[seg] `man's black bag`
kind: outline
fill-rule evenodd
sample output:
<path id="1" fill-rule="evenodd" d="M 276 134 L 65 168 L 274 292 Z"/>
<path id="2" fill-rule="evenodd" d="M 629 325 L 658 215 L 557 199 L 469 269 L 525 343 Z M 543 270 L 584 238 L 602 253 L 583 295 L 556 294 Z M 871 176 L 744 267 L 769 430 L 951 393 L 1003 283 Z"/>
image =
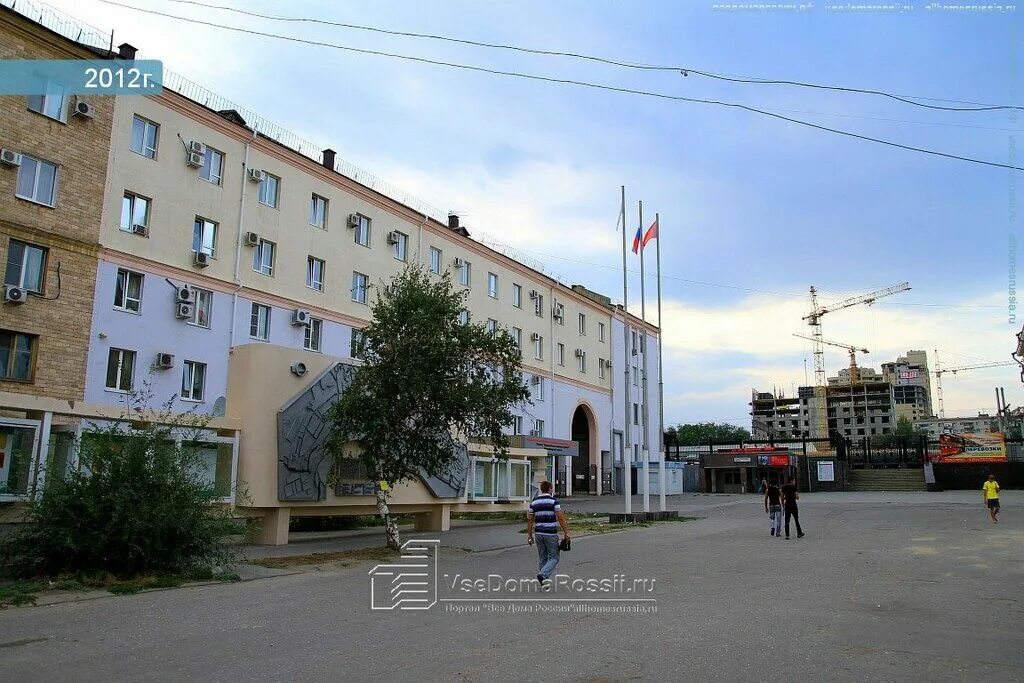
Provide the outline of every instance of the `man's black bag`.
<path id="1" fill-rule="evenodd" d="M 560 551 L 567 552 L 571 551 L 571 539 L 568 537 L 563 537 L 559 545 Z"/>

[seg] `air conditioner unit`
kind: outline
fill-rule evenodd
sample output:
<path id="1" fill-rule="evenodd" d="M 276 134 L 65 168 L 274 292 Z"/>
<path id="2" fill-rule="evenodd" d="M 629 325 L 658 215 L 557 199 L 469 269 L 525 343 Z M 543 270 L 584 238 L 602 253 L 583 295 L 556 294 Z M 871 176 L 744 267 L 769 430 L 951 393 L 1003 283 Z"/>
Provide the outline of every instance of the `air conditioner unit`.
<path id="1" fill-rule="evenodd" d="M 144 225 L 140 224 L 133 224 L 131 231 L 135 234 L 142 236 L 146 236 L 148 233 L 148 227 Z"/>
<path id="2" fill-rule="evenodd" d="M 539 293 L 537 290 L 531 290 L 529 293 L 529 298 L 532 300 L 538 299 Z"/>
<path id="3" fill-rule="evenodd" d="M 576 358 L 582 358 L 584 353 L 582 349 L 576 349 L 575 354 Z"/>
<path id="4" fill-rule="evenodd" d="M 178 319 L 191 319 L 194 313 L 194 304 L 190 302 L 176 302 L 175 317 Z"/>
<path id="5" fill-rule="evenodd" d="M 531 336 L 531 341 L 535 341 L 533 342 L 539 341 L 541 337 L 540 337 L 539 333 L 532 333 Z"/>
<path id="6" fill-rule="evenodd" d="M 401 238 L 401 234 L 397 231 L 392 231 L 388 233 L 387 240 L 389 244 L 395 244 L 399 242 Z"/>
<path id="7" fill-rule="evenodd" d="M 606 368 L 610 369 L 612 366 L 612 361 L 610 360 L 604 360 L 604 364 Z"/>
<path id="8" fill-rule="evenodd" d="M 638 351 L 634 346 L 631 351 L 631 355 L 635 356 L 638 355 Z"/>
<path id="9" fill-rule="evenodd" d="M 534 376 L 532 377 L 531 378 L 531 385 L 539 385 L 541 382 L 541 378 L 538 376 Z"/>
<path id="10" fill-rule="evenodd" d="M 534 437 L 539 437 L 540 435 L 539 431 L 535 429 L 531 429 L 529 432 L 529 436 Z"/>
<path id="11" fill-rule="evenodd" d="M 11 285 L 5 285 L 4 292 L 4 299 L 5 303 L 22 304 L 27 300 L 28 293 L 27 289 Z"/>
<path id="12" fill-rule="evenodd" d="M 306 374 L 307 368 L 305 364 L 301 362 L 296 362 L 290 366 L 290 371 L 297 376 L 300 377 Z"/>
<path id="13" fill-rule="evenodd" d="M 73 109 L 73 115 L 91 119 L 95 118 L 95 108 L 87 102 L 80 99 L 76 99 Z"/>
<path id="14" fill-rule="evenodd" d="M 210 261 L 210 255 L 204 252 L 194 252 L 194 265 L 197 267 L 203 268 L 209 265 Z"/>
<path id="15" fill-rule="evenodd" d="M 564 316 L 564 308 L 560 305 L 553 307 L 552 315 L 555 320 L 562 320 Z"/>
<path id="16" fill-rule="evenodd" d="M 348 216 L 347 223 L 348 227 L 356 227 L 360 225 L 361 219 L 360 214 L 353 213 Z"/>
<path id="17" fill-rule="evenodd" d="M 202 167 L 206 150 L 205 144 L 195 141 L 191 141 L 188 146 L 187 165 L 194 167 Z"/>
<path id="18" fill-rule="evenodd" d="M 310 311 L 302 309 L 294 309 L 292 316 L 292 324 L 298 326 L 304 326 L 308 325 L 311 319 L 311 315 Z"/>
<path id="19" fill-rule="evenodd" d="M 194 303 L 196 299 L 196 295 L 195 290 L 186 285 L 176 289 L 176 301 L 179 303 Z"/>
<path id="20" fill-rule="evenodd" d="M 457 257 L 453 259 L 453 266 L 456 268 L 462 268 L 464 265 L 464 260 L 458 257 Z"/>
<path id="21" fill-rule="evenodd" d="M 254 168 L 250 168 L 248 171 L 248 176 L 250 181 L 255 182 L 263 182 L 266 178 L 266 174 L 263 170 Z"/>
<path id="22" fill-rule="evenodd" d="M 161 352 L 157 354 L 155 366 L 158 369 L 168 369 L 173 367 L 174 358 L 173 354 Z"/>
<path id="23" fill-rule="evenodd" d="M 259 246 L 260 240 L 259 234 L 250 231 L 245 233 L 244 241 L 246 246 L 253 247 Z"/>
<path id="24" fill-rule="evenodd" d="M 187 165 L 191 167 L 203 167 L 204 156 L 201 154 L 193 152 L 189 152 L 187 158 Z"/>
<path id="25" fill-rule="evenodd" d="M 7 149 L 2 149 L 0 152 L 0 163 L 11 166 L 20 166 L 22 162 L 22 155 L 11 150 Z"/>

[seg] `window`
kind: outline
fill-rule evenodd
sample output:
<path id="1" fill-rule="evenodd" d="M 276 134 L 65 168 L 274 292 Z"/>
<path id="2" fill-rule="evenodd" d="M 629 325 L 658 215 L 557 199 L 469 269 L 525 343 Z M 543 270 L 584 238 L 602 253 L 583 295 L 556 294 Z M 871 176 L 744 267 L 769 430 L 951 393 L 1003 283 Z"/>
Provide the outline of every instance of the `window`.
<path id="1" fill-rule="evenodd" d="M 181 399 L 200 402 L 203 400 L 206 370 L 206 364 L 189 360 L 185 360 L 183 366 L 183 371 L 181 393 Z"/>
<path id="2" fill-rule="evenodd" d="M 150 208 L 151 200 L 127 191 L 126 190 L 123 197 L 120 224 L 120 229 L 127 232 L 135 232 L 134 226 L 138 225 L 144 228 L 148 227 L 149 223 Z"/>
<path id="3" fill-rule="evenodd" d="M 58 167 L 54 164 L 39 160 L 23 154 L 21 165 L 18 169 L 16 196 L 24 199 L 51 207 L 55 206 L 58 177 Z"/>
<path id="4" fill-rule="evenodd" d="M 131 391 L 133 384 L 133 378 L 136 355 L 135 351 L 116 348 L 109 348 L 106 381 L 106 389 L 123 392 Z"/>
<path id="5" fill-rule="evenodd" d="M 599 379 L 606 379 L 606 361 L 603 359 L 599 359 Z"/>
<path id="6" fill-rule="evenodd" d="M 634 386 L 639 386 L 639 371 L 637 366 L 633 364 L 632 371 L 632 382 Z"/>
<path id="7" fill-rule="evenodd" d="M 599 321 L 598 326 L 598 335 L 600 343 L 605 341 L 605 323 Z"/>
<path id="8" fill-rule="evenodd" d="M 492 298 L 498 298 L 498 276 L 493 273 L 488 273 L 488 296 Z"/>
<path id="9" fill-rule="evenodd" d="M 203 164 L 199 171 L 200 178 L 218 186 L 222 184 L 222 179 L 224 160 L 224 153 L 207 146 L 203 161 Z"/>
<path id="10" fill-rule="evenodd" d="M 544 317 L 544 297 L 537 293 L 534 299 L 535 315 L 539 317 Z"/>
<path id="11" fill-rule="evenodd" d="M 442 256 L 442 251 L 436 248 L 432 247 L 430 249 L 430 271 L 436 274 L 440 274 L 441 270 Z"/>
<path id="12" fill-rule="evenodd" d="M 521 308 L 522 306 L 522 286 L 518 284 L 513 284 L 512 297 L 512 302 L 514 307 Z"/>
<path id="13" fill-rule="evenodd" d="M 556 303 L 554 307 L 554 317 L 558 324 L 564 326 L 564 305 L 560 303 Z"/>
<path id="14" fill-rule="evenodd" d="M 195 297 L 195 303 L 192 316 L 187 322 L 200 327 L 209 328 L 211 319 L 212 311 L 213 293 L 208 290 L 192 287 Z"/>
<path id="15" fill-rule="evenodd" d="M 512 434 L 523 434 L 523 420 L 522 416 L 516 415 L 512 417 Z"/>
<path id="16" fill-rule="evenodd" d="M 350 349 L 350 357 L 355 358 L 361 358 L 365 349 L 365 336 L 362 330 L 353 329 L 351 334 Z"/>
<path id="17" fill-rule="evenodd" d="M 309 223 L 313 226 L 322 229 L 326 229 L 327 225 L 328 199 L 313 193 L 311 197 L 310 214 Z"/>
<path id="18" fill-rule="evenodd" d="M 405 262 L 407 259 L 408 241 L 408 235 L 397 231 L 392 232 L 392 246 L 394 259 L 400 261 Z"/>
<path id="19" fill-rule="evenodd" d="M 536 376 L 534 376 L 535 382 L 534 398 L 539 401 L 545 400 L 545 378 Z"/>
<path id="20" fill-rule="evenodd" d="M 306 286 L 317 291 L 323 291 L 323 283 L 325 262 L 322 260 L 309 255 L 307 262 Z"/>
<path id="21" fill-rule="evenodd" d="M 134 116 L 131 134 L 130 147 L 132 151 L 136 153 L 151 159 L 155 159 L 158 143 L 158 125 L 138 116 Z"/>
<path id="22" fill-rule="evenodd" d="M 511 334 L 516 343 L 517 346 L 520 350 L 520 355 L 522 352 L 522 330 L 517 327 L 511 327 Z"/>
<path id="23" fill-rule="evenodd" d="M 42 95 L 32 95 L 28 97 L 28 109 L 58 121 L 67 122 L 67 107 L 68 97 L 67 88 L 63 85 L 49 80 L 46 85 L 46 92 Z"/>
<path id="24" fill-rule="evenodd" d="M 539 419 L 534 419 L 534 435 L 540 437 L 544 437 L 545 428 L 545 424 L 543 420 Z"/>
<path id="25" fill-rule="evenodd" d="M 196 216 L 194 223 L 192 251 L 198 253 L 205 253 L 211 257 L 215 257 L 216 242 L 218 223 Z"/>
<path id="26" fill-rule="evenodd" d="M 537 334 L 534 334 L 534 349 L 535 359 L 539 360 L 543 360 L 543 337 Z"/>
<path id="27" fill-rule="evenodd" d="M 269 339 L 269 331 L 271 311 L 271 307 L 253 302 L 251 310 L 250 335 L 252 338 L 265 341 Z"/>
<path id="28" fill-rule="evenodd" d="M 583 313 L 578 313 L 578 330 L 580 335 L 586 335 L 586 315 Z"/>
<path id="29" fill-rule="evenodd" d="M 558 343 L 556 347 L 556 360 L 559 366 L 564 366 L 565 352 L 565 347 L 563 343 Z"/>
<path id="30" fill-rule="evenodd" d="M 280 179 L 276 176 L 265 172 L 264 177 L 259 186 L 259 202 L 270 207 L 274 208 L 278 207 Z"/>
<path id="31" fill-rule="evenodd" d="M 8 248 L 5 284 L 26 289 L 31 292 L 42 294 L 45 287 L 46 264 L 48 249 L 11 239 Z"/>
<path id="32" fill-rule="evenodd" d="M 359 303 L 366 304 L 367 300 L 367 288 L 368 276 L 357 272 L 353 272 L 352 281 L 352 300 Z"/>
<path id="33" fill-rule="evenodd" d="M 459 277 L 460 284 L 467 287 L 471 287 L 471 263 L 467 261 L 463 260 L 460 268 Z"/>
<path id="34" fill-rule="evenodd" d="M 253 270 L 264 275 L 272 276 L 273 274 L 275 251 L 275 243 L 261 239 L 253 254 Z"/>
<path id="35" fill-rule="evenodd" d="M 371 231 L 371 219 L 360 214 L 354 214 L 356 217 L 354 228 L 354 242 L 365 247 L 370 247 Z"/>
<path id="36" fill-rule="evenodd" d="M 634 425 L 639 425 L 639 407 L 637 403 L 633 403 L 633 421 Z"/>
<path id="37" fill-rule="evenodd" d="M 310 318 L 309 322 L 304 328 L 304 349 L 317 352 L 321 351 L 322 331 L 323 321 L 315 318 Z"/>
<path id="38" fill-rule="evenodd" d="M 470 312 L 466 309 L 461 309 L 459 313 L 459 320 L 460 324 L 464 325 L 468 325 L 470 321 Z"/>
<path id="39" fill-rule="evenodd" d="M 0 379 L 20 381 L 31 381 L 34 368 L 33 358 L 36 346 L 36 336 L 5 330 L 0 330 Z"/>
<path id="40" fill-rule="evenodd" d="M 496 333 L 498 325 L 498 321 L 494 319 L 488 319 L 486 323 L 486 328 L 487 332 L 493 336 Z"/>
<path id="41" fill-rule="evenodd" d="M 140 313 L 144 274 L 123 269 L 118 269 L 115 289 L 114 308 L 120 310 L 136 313 Z"/>
<path id="42" fill-rule="evenodd" d="M 635 330 L 631 332 L 632 346 L 632 355 L 637 355 L 638 351 L 638 336 Z"/>
<path id="43" fill-rule="evenodd" d="M 577 359 L 577 366 L 578 372 L 586 373 L 586 352 L 579 349 L 577 349 L 576 357 Z"/>

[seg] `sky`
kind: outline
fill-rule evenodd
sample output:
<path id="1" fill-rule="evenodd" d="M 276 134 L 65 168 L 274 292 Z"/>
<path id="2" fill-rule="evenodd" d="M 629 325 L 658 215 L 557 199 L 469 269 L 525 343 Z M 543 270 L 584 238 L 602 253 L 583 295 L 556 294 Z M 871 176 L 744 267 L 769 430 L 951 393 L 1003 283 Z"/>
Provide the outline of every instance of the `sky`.
<path id="1" fill-rule="evenodd" d="M 823 337 L 870 349 L 858 362 L 874 369 L 909 349 L 936 350 L 946 368 L 1008 359 L 1023 320 L 1010 324 L 1008 305 L 1023 174 L 831 134 L 734 108 L 653 98 L 481 73 L 260 37 L 134 11 L 98 0 L 52 0 L 51 4 L 139 48 L 139 58 L 149 58 L 327 148 L 443 210 L 456 210 L 474 235 L 485 233 L 530 255 L 564 280 L 622 298 L 621 235 L 616 229 L 622 185 L 626 186 L 629 238 L 638 226 L 637 201 L 644 201 L 644 222 L 660 214 L 666 424 L 710 420 L 749 425 L 750 390 L 792 392 L 814 376 L 810 344 L 791 335 L 808 334 L 809 286 L 817 286 L 825 303 L 908 280 L 911 291 L 822 317 Z M 801 11 L 724 9 L 712 2 L 565 2 L 196 0 L 270 14 L 308 18 L 771 80 L 788 80 L 885 91 L 939 106 L 971 106 L 948 101 L 1024 106 L 1024 1 L 1013 11 L 956 11 L 944 3 L 903 3 L 898 11 L 856 11 L 852 2 L 806 3 Z M 300 22 L 277 22 L 171 0 L 116 0 L 121 4 L 269 33 L 497 69 L 741 104 L 866 136 L 1004 164 L 1024 166 L 1024 111 L 955 112 L 932 110 L 877 96 L 794 86 L 734 83 L 671 70 L 643 71 L 576 59 L 485 48 Z M 1013 366 L 944 375 L 946 416 L 995 412 L 994 387 L 1003 386 L 1010 406 L 1024 405 L 1019 368 Z M 647 317 L 656 322 L 653 242 L 647 263 Z M 845 350 L 825 347 L 829 376 L 848 363 Z M 630 253 L 630 309 L 639 299 L 639 261 Z"/>

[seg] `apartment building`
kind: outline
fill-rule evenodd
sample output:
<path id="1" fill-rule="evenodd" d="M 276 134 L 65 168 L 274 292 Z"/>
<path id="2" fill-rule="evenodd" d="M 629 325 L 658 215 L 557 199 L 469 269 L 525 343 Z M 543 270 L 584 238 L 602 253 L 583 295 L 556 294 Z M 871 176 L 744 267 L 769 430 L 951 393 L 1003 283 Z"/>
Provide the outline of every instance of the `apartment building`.
<path id="1" fill-rule="evenodd" d="M 929 365 L 926 352 L 922 350 L 910 350 L 904 355 L 898 357 L 896 361 L 882 364 L 882 372 L 885 379 L 893 388 L 896 420 L 904 416 L 912 423 L 927 419 L 933 415 Z"/>
<path id="2" fill-rule="evenodd" d="M 638 371 L 657 377 L 659 330 L 623 313 L 609 299 L 580 286 L 568 286 L 509 255 L 476 241 L 455 215 L 440 215 L 397 190 L 354 173 L 332 150 L 279 142 L 297 140 L 243 109 L 168 73 L 162 94 L 103 98 L 107 137 L 91 148 L 103 171 L 102 189 L 82 194 L 101 199 L 91 218 L 94 275 L 89 283 L 80 337 L 66 353 L 84 359 L 79 397 L 96 416 L 113 414 L 130 393 L 146 385 L 155 404 L 166 402 L 211 416 L 210 476 L 232 488 L 244 481 L 250 513 L 265 518 L 263 540 L 283 543 L 291 514 L 364 514 L 374 510 L 365 475 L 344 464 L 342 476 L 321 455 L 326 395 L 343 389 L 351 367 L 358 362 L 359 332 L 369 321 L 377 290 L 409 263 L 419 263 L 438 275 L 447 272 L 467 294 L 465 319 L 507 328 L 521 343 L 525 376 L 533 402 L 520 411 L 508 432 L 520 437 L 509 461 L 496 461 L 485 444 L 468 444 L 464 473 L 452 480 L 415 482 L 394 492 L 395 510 L 419 514 L 427 527 L 445 528 L 450 510 L 477 502 L 512 504 L 529 498 L 532 484 L 541 477 L 564 482 L 565 492 L 600 492 L 616 466 L 658 450 L 657 397 L 644 407 Z M 0 98 L 11 108 L 25 107 L 25 98 Z M 633 369 L 633 386 L 623 386 L 625 363 Z M 125 44 L 114 57 L 134 58 L 134 48 Z M 631 420 L 632 438 L 625 444 L 625 420 Z M 35 25 L 35 32 L 53 36 L 46 27 Z"/>
<path id="3" fill-rule="evenodd" d="M 930 440 L 935 441 L 943 434 L 987 433 L 998 432 L 1000 428 L 998 418 L 984 413 L 979 413 L 977 417 L 949 418 L 940 418 L 936 417 L 915 421 L 913 426 L 916 432 L 927 434 Z"/>

